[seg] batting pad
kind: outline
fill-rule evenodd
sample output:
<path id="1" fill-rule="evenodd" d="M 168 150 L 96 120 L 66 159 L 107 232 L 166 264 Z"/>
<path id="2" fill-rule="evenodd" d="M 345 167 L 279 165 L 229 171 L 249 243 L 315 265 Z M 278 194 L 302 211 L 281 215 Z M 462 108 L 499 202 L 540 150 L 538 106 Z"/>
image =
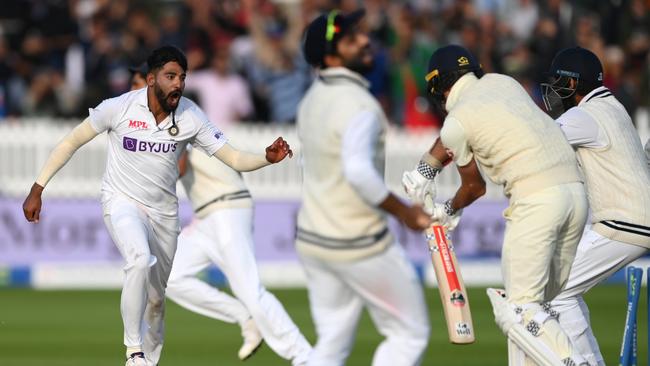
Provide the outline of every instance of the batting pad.
<path id="1" fill-rule="evenodd" d="M 499 289 L 487 288 L 487 294 L 495 311 L 495 317 L 500 317 L 500 314 L 508 313 L 512 313 L 505 322 L 500 319 L 496 319 L 498 325 L 505 324 L 507 328 L 502 330 L 508 338 L 532 360 L 541 366 L 565 366 L 561 359 L 555 354 L 556 353 L 534 336 L 519 322 L 511 321 L 517 318 L 519 318 L 505 298 L 505 291 Z M 509 362 L 516 362 L 514 355 L 509 355 Z"/>

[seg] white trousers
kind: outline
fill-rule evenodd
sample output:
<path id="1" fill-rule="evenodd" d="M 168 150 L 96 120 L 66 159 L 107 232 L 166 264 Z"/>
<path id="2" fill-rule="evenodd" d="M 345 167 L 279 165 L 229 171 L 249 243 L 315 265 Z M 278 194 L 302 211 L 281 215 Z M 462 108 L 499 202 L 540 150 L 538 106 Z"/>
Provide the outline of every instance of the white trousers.
<path id="1" fill-rule="evenodd" d="M 351 262 L 336 262 L 326 261 L 301 254 L 301 259 L 307 275 L 310 304 L 312 316 L 316 328 L 318 339 L 308 365 L 313 366 L 343 366 L 353 346 L 358 321 L 364 307 L 366 307 L 377 329 L 385 338 L 374 353 L 372 366 L 404 366 L 419 365 L 427 346 L 430 329 L 427 311 L 421 287 L 415 271 L 399 244 L 393 244 L 384 252 L 362 260 Z"/>
<path id="2" fill-rule="evenodd" d="M 103 198 L 104 221 L 115 244 L 126 262 L 124 269 L 125 275 L 121 298 L 121 311 L 124 327 L 124 344 L 129 348 L 142 347 L 149 365 L 156 365 L 160 357 L 164 334 L 164 300 L 166 283 L 171 269 L 179 231 L 178 217 L 169 218 L 154 215 L 143 206 L 128 198 L 118 194 L 114 194 Z"/>
<path id="3" fill-rule="evenodd" d="M 563 291 L 551 302 L 552 308 L 558 312 L 560 325 L 569 337 L 575 350 L 579 353 L 592 365 L 605 365 L 595 337 L 590 327 L 589 310 L 583 299 L 583 294 L 599 283 L 605 280 L 617 271 L 647 253 L 648 249 L 638 246 L 624 243 L 606 238 L 594 231 L 590 230 L 585 232 L 580 242 L 567 284 Z"/>
<path id="4" fill-rule="evenodd" d="M 294 365 L 304 364 L 311 353 L 311 347 L 275 296 L 268 292 L 260 282 L 254 254 L 252 231 L 253 210 L 249 208 L 218 209 L 204 219 L 196 221 L 182 230 L 179 240 L 177 253 L 167 289 L 167 296 L 176 303 L 190 310 L 209 317 L 233 323 L 241 323 L 252 317 L 267 344 L 281 357 L 292 360 Z M 236 298 L 220 291 L 197 278 L 197 274 L 212 263 L 216 264 L 225 275 Z"/>
<path id="5" fill-rule="evenodd" d="M 583 185 L 579 183 L 570 183 L 547 188 L 513 202 L 504 212 L 506 223 L 502 253 L 502 270 L 508 302 L 523 308 L 522 316 L 524 325 L 537 318 L 543 317 L 542 303 L 552 300 L 566 285 L 577 248 L 587 218 L 588 204 Z M 541 331 L 537 339 L 557 354 L 560 359 L 572 357 L 577 353 L 573 348 L 569 338 L 555 318 L 549 317 L 539 324 Z M 518 351 L 509 348 L 509 353 Z"/>

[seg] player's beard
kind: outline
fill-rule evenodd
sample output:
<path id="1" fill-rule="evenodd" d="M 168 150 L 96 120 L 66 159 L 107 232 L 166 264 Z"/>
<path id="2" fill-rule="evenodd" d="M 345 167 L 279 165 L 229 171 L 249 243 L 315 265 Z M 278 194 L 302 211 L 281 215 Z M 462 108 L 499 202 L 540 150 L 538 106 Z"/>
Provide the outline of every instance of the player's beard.
<path id="1" fill-rule="evenodd" d="M 169 93 L 165 95 L 164 91 L 157 85 L 154 85 L 154 93 L 160 105 L 165 112 L 170 113 L 175 110 L 180 102 L 180 98 L 182 95 L 182 91 L 178 90 L 174 90 Z M 169 100 L 173 98 L 177 98 L 179 100 L 172 106 L 172 102 Z"/>
<path id="2" fill-rule="evenodd" d="M 374 65 L 374 57 L 372 57 L 371 49 L 369 44 L 358 51 L 360 52 L 352 58 L 348 59 L 344 59 L 344 66 L 348 69 L 356 72 L 360 74 L 364 75 L 368 73 L 373 69 Z M 369 56 L 370 60 L 366 60 Z"/>

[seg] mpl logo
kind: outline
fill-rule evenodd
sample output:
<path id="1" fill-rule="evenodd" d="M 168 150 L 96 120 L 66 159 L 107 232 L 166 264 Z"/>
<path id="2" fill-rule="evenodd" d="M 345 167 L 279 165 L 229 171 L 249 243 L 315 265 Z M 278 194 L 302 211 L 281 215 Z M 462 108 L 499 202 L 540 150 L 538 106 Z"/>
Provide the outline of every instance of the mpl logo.
<path id="1" fill-rule="evenodd" d="M 123 149 L 130 151 L 135 152 L 139 151 L 144 152 L 162 153 L 175 152 L 177 148 L 177 142 L 169 143 L 152 142 L 142 141 L 138 141 L 137 139 L 131 138 L 125 136 L 123 139 Z"/>
<path id="2" fill-rule="evenodd" d="M 128 126 L 129 128 L 142 129 L 148 129 L 148 126 L 146 122 L 134 120 L 129 120 L 129 124 Z"/>

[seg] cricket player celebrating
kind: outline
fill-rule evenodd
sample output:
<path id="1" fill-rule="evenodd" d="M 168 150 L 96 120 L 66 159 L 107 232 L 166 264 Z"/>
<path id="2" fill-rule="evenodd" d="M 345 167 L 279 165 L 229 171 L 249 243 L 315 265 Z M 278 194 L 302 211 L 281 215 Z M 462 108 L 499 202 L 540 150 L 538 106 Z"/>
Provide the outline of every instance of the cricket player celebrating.
<path id="1" fill-rule="evenodd" d="M 102 187 L 102 201 L 106 226 L 126 263 L 124 269 L 125 275 L 121 301 L 121 310 L 124 326 L 124 343 L 126 347 L 126 365 L 156 365 L 160 357 L 163 339 L 164 292 L 174 256 L 179 231 L 178 206 L 175 188 L 178 175 L 177 161 L 179 155 L 189 143 L 216 157 L 237 171 L 254 170 L 282 160 L 291 153 L 289 146 L 281 137 L 268 147 L 265 155 L 244 152 L 231 147 L 222 133 L 208 121 L 203 112 L 191 101 L 182 97 L 187 66 L 185 55 L 175 47 L 165 46 L 153 51 L 148 59 L 147 88 L 139 89 L 105 101 L 90 111 L 90 115 L 58 144 L 52 152 L 23 205 L 25 217 L 31 222 L 38 222 L 41 208 L 41 194 L 47 183 L 68 160 L 77 149 L 102 132 L 108 132 L 108 159 Z"/>
<path id="2" fill-rule="evenodd" d="M 509 339 L 541 365 L 578 365 L 584 362 L 573 349 L 557 320 L 544 310 L 542 304 L 556 296 L 565 284 L 587 216 L 587 201 L 573 151 L 556 124 L 534 103 L 520 84 L 506 75 L 492 74 L 483 75 L 481 67 L 472 54 L 460 46 L 450 45 L 435 51 L 429 60 L 428 89 L 434 101 L 447 112 L 439 139 L 421 161 L 416 170 L 405 173 L 403 181 L 409 195 L 423 201 L 427 194 L 432 196 L 431 181 L 451 155 L 461 176 L 461 185 L 455 196 L 443 204 L 435 203 L 432 208 L 434 220 L 452 229 L 457 225 L 462 209 L 484 194 L 486 186 L 478 167 L 494 182 L 503 186 L 510 203 L 504 214 L 506 225 L 502 256 L 502 269 L 507 297 L 500 291 L 490 289 L 488 293 L 493 304 L 496 322 Z"/>
<path id="3" fill-rule="evenodd" d="M 182 182 L 195 210 L 197 220 L 182 230 L 178 239 L 178 244 L 166 291 L 167 297 L 189 310 L 216 319 L 240 325 L 244 342 L 238 352 L 238 357 L 242 360 L 249 358 L 262 344 L 263 338 L 257 323 L 268 343 L 280 356 L 291 360 L 297 365 L 305 363 L 312 349 L 276 298 L 266 290 L 260 282 L 253 252 L 252 228 L 253 202 L 240 173 L 218 160 L 195 150 L 189 149 L 187 153 L 180 156 L 179 167 Z M 216 263 L 226 275 L 236 298 L 209 285 L 197 278 L 198 274 L 212 263 Z M 132 69 L 131 90 L 146 87 L 146 68 L 140 67 Z"/>
<path id="4" fill-rule="evenodd" d="M 542 84 L 543 96 L 546 107 L 576 152 L 585 180 L 591 212 L 591 229 L 585 232 L 580 242 L 566 287 L 552 302 L 552 309 L 558 312 L 560 324 L 570 338 L 576 350 L 586 358 L 590 365 L 605 365 L 589 323 L 589 312 L 582 295 L 615 272 L 646 253 L 650 246 L 650 173 L 641 141 L 629 115 L 623 107 L 603 84 L 603 69 L 597 56 L 584 48 L 574 47 L 559 52 L 552 62 L 548 83 Z"/>
<path id="5" fill-rule="evenodd" d="M 386 213 L 392 214 L 411 228 L 421 230 L 428 226 L 431 218 L 418 206 L 407 206 L 389 192 L 383 180 L 387 119 L 378 103 L 368 91 L 369 83 L 361 74 L 372 66 L 373 58 L 369 45 L 369 38 L 357 25 L 365 13 L 362 9 L 344 16 L 335 10 L 316 18 L 306 28 L 303 46 L 304 54 L 309 64 L 320 68 L 317 79 L 306 94 L 299 107 L 297 126 L 303 154 L 303 202 L 298 215 L 296 247 L 307 275 L 310 306 L 318 338 L 308 365 L 316 366 L 343 366 L 353 344 L 357 323 L 365 306 L 379 331 L 385 338 L 374 354 L 372 365 L 404 366 L 419 365 L 428 342 L 429 329 L 427 313 L 422 291 L 414 269 L 388 229 Z"/>

